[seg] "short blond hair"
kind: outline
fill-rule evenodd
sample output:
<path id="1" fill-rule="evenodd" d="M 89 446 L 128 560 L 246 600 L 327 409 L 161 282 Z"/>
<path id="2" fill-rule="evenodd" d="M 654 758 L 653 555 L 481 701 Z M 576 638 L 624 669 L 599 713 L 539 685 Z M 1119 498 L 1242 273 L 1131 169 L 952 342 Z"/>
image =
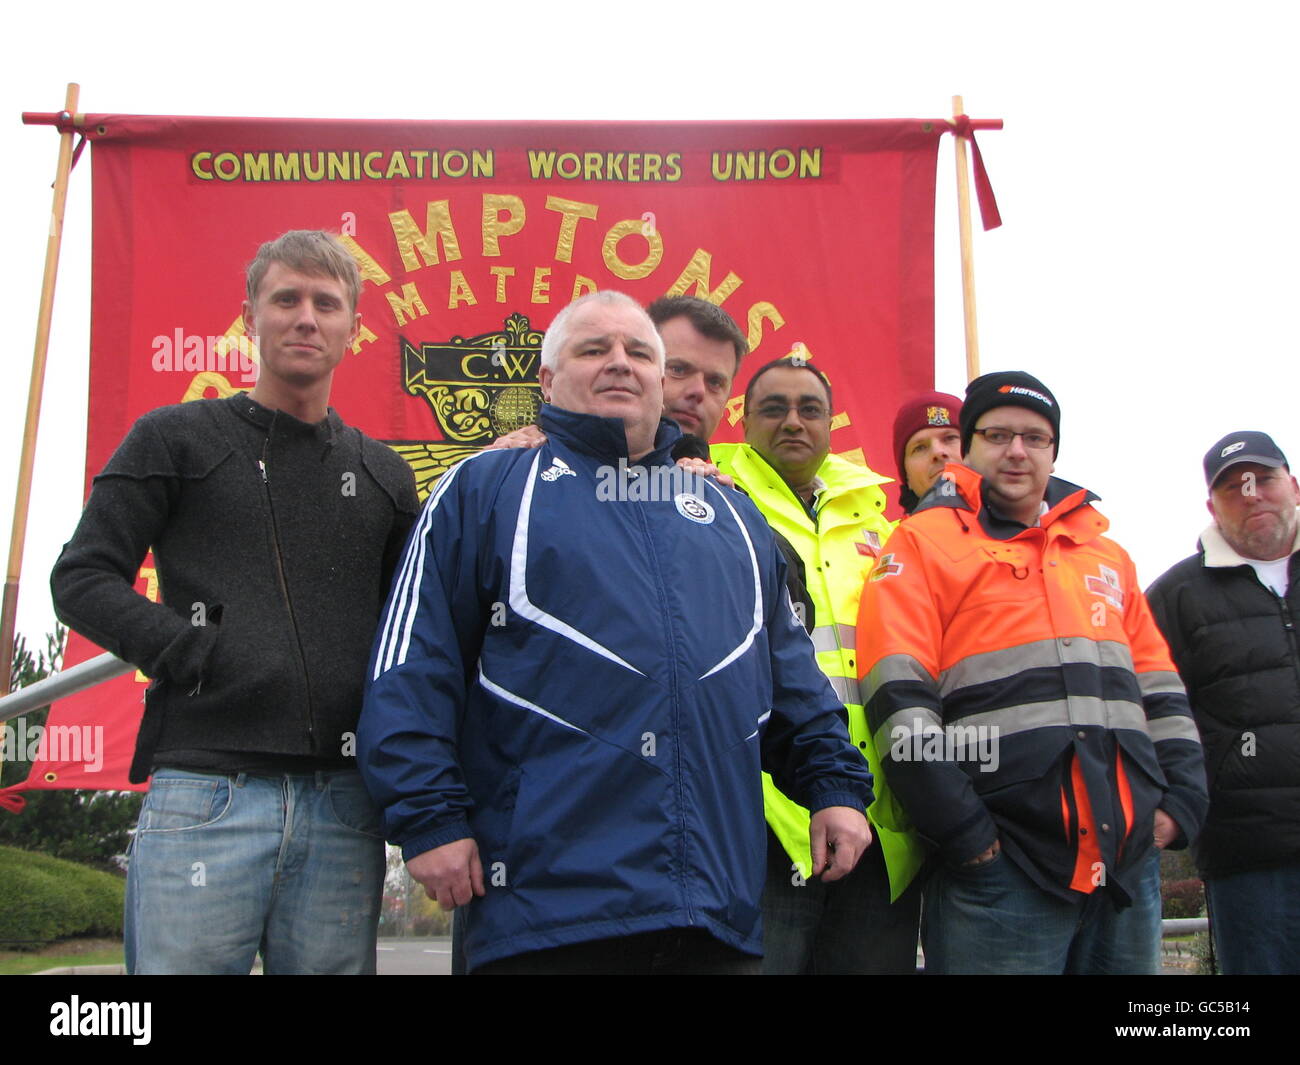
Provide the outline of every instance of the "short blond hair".
<path id="1" fill-rule="evenodd" d="M 291 269 L 309 275 L 328 276 L 342 283 L 348 291 L 351 312 L 355 312 L 359 301 L 361 282 L 359 270 L 354 259 L 336 236 L 321 230 L 293 230 L 263 244 L 246 270 L 247 298 L 250 304 L 255 304 L 260 286 L 273 262 L 278 262 Z"/>

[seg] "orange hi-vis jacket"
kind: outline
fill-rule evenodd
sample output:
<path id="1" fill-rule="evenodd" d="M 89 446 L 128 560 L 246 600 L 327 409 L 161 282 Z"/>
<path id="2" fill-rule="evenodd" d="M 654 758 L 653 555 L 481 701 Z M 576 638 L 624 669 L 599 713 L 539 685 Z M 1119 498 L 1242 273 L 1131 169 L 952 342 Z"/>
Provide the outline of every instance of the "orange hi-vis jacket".
<path id="1" fill-rule="evenodd" d="M 1201 747 L 1183 688 L 1125 551 L 1103 535 L 1109 522 L 1090 505 L 1095 495 L 1052 477 L 1038 527 L 1027 528 L 1000 518 L 982 505 L 981 477 L 968 467 L 951 464 L 911 517 L 898 526 L 866 584 L 860 606 L 858 645 L 864 703 L 884 774 L 918 830 L 951 865 L 968 861 L 999 840 L 1006 854 L 1045 891 L 1076 901 L 1101 886 L 1119 906 L 1129 903 L 1139 863 L 1152 852 L 1154 811 L 1162 808 L 1183 831 L 1175 845 L 1183 846 L 1199 832 L 1208 804 Z"/>

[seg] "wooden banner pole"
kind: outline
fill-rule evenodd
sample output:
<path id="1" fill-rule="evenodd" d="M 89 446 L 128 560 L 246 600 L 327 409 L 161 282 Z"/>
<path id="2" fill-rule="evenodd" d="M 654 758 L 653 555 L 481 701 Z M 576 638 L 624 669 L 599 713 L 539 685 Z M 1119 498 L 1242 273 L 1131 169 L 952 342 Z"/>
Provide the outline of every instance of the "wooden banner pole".
<path id="1" fill-rule="evenodd" d="M 3 692 L 9 692 L 14 651 L 18 589 L 21 571 L 49 337 L 74 136 L 69 122 L 77 112 L 80 86 L 71 82 L 67 87 L 64 110 L 69 124 L 61 135 L 35 342 L 20 466 L 0 624 L 0 652 L 4 657 Z"/>
<path id="2" fill-rule="evenodd" d="M 956 149 L 957 190 L 966 358 L 968 382 L 980 375 L 978 335 L 977 330 L 969 181 L 969 171 L 966 139 L 959 136 L 954 138 Z M 952 102 L 954 119 L 964 113 L 963 97 L 954 95 Z"/>

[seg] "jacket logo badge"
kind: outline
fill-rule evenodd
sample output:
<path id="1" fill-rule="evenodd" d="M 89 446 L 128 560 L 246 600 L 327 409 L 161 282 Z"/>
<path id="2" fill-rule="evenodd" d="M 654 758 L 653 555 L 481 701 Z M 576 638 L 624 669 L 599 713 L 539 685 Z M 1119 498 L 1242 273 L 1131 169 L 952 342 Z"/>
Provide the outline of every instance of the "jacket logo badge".
<path id="1" fill-rule="evenodd" d="M 553 461 L 551 466 L 540 474 L 541 479 L 548 482 L 553 482 L 566 475 L 576 477 L 576 473 L 561 459 L 557 457 Z"/>
<path id="2" fill-rule="evenodd" d="M 714 508 L 709 504 L 695 495 L 688 493 L 679 493 L 674 498 L 674 503 L 679 514 L 691 521 L 704 525 L 713 523 L 715 515 Z"/>
<path id="3" fill-rule="evenodd" d="M 868 578 L 872 582 L 900 574 L 904 568 L 904 564 L 895 562 L 893 553 L 882 555 Z"/>
<path id="4" fill-rule="evenodd" d="M 1098 595 L 1115 608 L 1122 611 L 1124 595 L 1118 571 L 1104 565 L 1099 565 L 1100 576 L 1084 575 L 1085 587 L 1090 594 Z"/>
<path id="5" fill-rule="evenodd" d="M 864 542 L 855 542 L 855 548 L 860 555 L 871 557 L 878 557 L 882 546 L 878 533 L 871 530 L 863 529 Z"/>

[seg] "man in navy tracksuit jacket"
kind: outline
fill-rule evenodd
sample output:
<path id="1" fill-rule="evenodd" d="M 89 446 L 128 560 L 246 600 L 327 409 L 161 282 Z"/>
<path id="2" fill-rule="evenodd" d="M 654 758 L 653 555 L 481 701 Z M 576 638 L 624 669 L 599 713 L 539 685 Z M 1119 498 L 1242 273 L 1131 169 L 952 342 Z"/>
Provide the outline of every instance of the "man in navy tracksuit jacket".
<path id="1" fill-rule="evenodd" d="M 471 971 L 748 971 L 761 948 L 760 899 L 765 864 L 760 765 L 795 799 L 811 809 L 815 870 L 834 880 L 850 871 L 871 837 L 862 813 L 871 798 L 870 776 L 847 736 L 842 713 L 784 593 L 784 567 L 765 521 L 743 495 L 674 469 L 668 454 L 679 430 L 661 418 L 663 345 L 633 300 L 601 292 L 567 307 L 549 331 L 542 349 L 543 448 L 480 453 L 444 475 L 412 534 L 376 641 L 359 735 L 359 763 L 413 874 L 446 909 L 469 903 L 465 946 Z"/>

